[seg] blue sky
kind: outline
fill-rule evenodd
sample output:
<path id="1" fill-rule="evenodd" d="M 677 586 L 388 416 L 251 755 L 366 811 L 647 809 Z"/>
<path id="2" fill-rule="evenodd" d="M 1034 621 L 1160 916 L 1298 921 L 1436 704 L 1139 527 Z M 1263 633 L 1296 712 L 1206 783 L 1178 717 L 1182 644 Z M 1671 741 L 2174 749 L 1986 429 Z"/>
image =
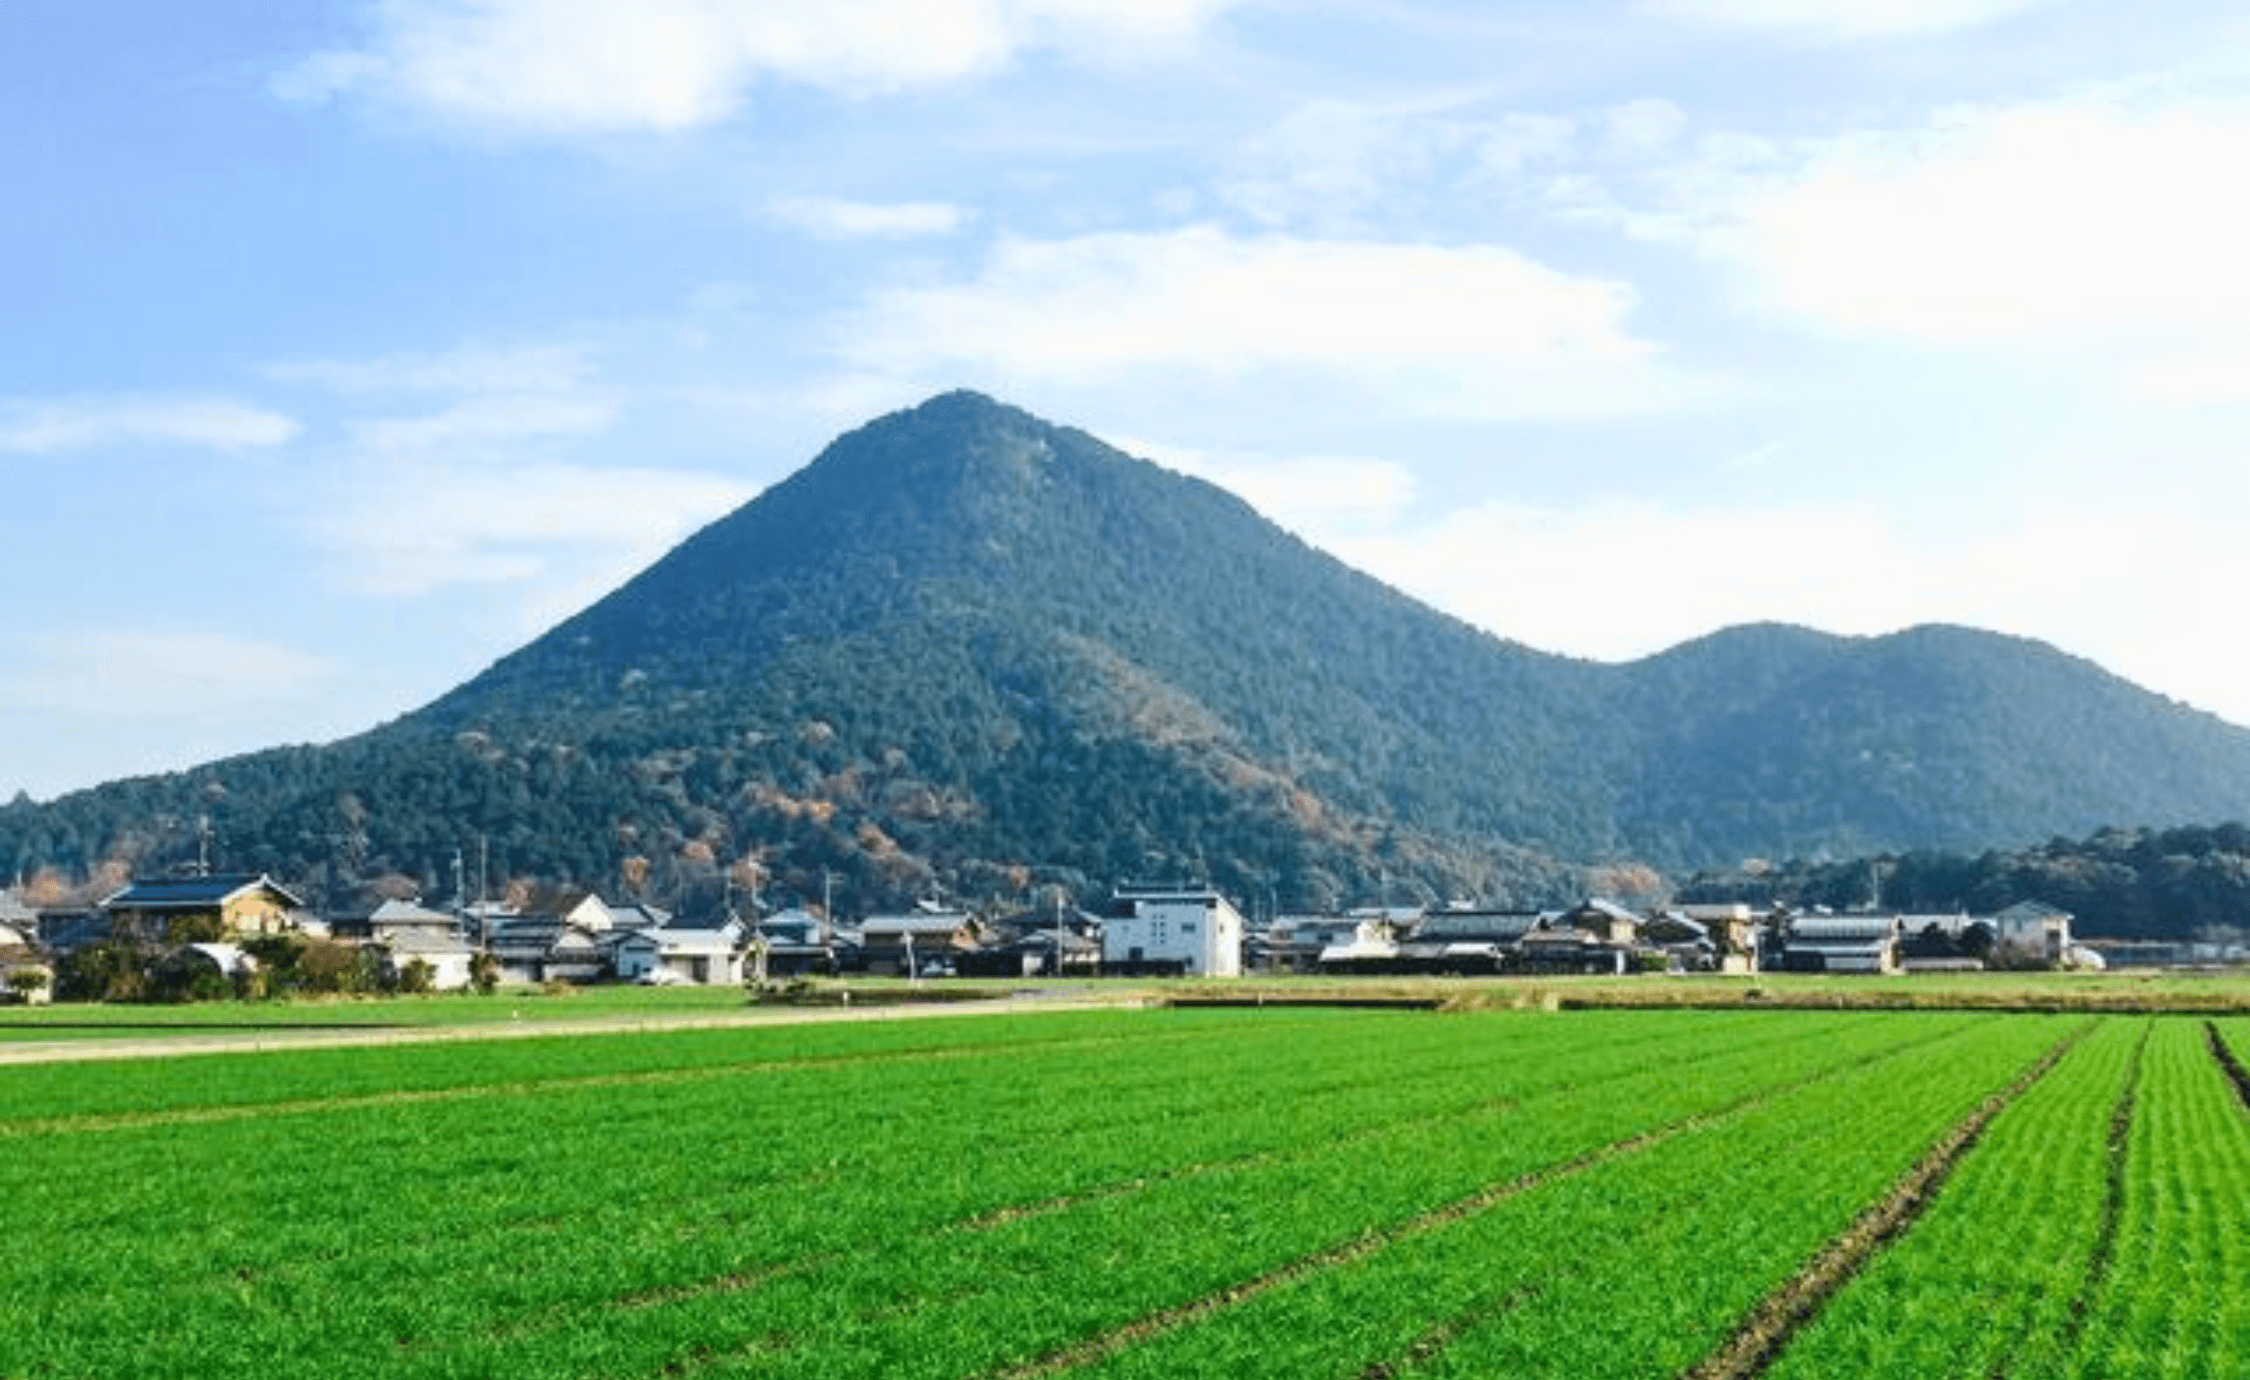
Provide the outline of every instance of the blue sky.
<path id="1" fill-rule="evenodd" d="M 338 737 L 406 711 L 472 675 L 804 462 L 839 431 L 948 387 L 974 387 L 1237 490 L 1290 529 L 1437 606 L 1534 647 L 1625 660 L 1733 623 L 1773 618 L 1859 635 L 1941 620 L 2039 637 L 2234 722 L 2250 722 L 2250 656 L 2235 625 L 2250 521 L 2250 18 L 2221 0 L 1480 0 L 637 0 L 13 1 L 0 21 L 0 448 L 11 573 L 0 593 L 0 793 L 38 796 L 263 746 Z"/>

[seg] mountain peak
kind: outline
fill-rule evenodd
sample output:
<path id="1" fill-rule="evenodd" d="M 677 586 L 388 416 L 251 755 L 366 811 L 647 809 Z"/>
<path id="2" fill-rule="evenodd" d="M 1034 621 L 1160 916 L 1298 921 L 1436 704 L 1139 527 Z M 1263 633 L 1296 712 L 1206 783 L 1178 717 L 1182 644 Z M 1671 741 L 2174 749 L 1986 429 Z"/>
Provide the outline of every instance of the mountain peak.
<path id="1" fill-rule="evenodd" d="M 354 798 L 400 871 L 433 875 L 467 832 L 503 842 L 520 870 L 599 883 L 627 859 L 684 875 L 717 859 L 758 855 L 778 883 L 817 893 L 824 872 L 888 904 L 932 884 L 993 895 L 1034 870 L 1073 885 L 1159 874 L 1199 874 L 1237 890 L 1276 888 L 1294 905 L 1334 904 L 1415 878 L 1432 893 L 1537 903 L 1583 892 L 1574 863 L 1636 859 L 1672 865 L 1861 848 L 1994 845 L 2121 822 L 2160 824 L 2240 815 L 2250 803 L 2250 734 L 2181 711 L 2042 645 L 1954 628 L 1855 640 L 1777 624 L 1730 630 L 1624 667 L 1573 661 L 1510 644 L 1423 606 L 1288 535 L 1234 496 L 977 393 L 960 389 L 871 421 L 599 602 L 424 710 L 336 748 L 203 768 L 199 789 L 223 783 L 238 837 L 267 831 L 272 849 L 327 836 L 339 798 Z"/>

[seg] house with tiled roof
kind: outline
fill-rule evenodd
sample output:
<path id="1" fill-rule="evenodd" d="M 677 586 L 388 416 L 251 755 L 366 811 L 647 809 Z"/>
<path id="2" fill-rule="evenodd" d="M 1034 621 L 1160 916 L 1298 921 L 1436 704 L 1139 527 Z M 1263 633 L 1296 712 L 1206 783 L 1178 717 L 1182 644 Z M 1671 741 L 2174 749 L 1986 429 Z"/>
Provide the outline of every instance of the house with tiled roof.
<path id="1" fill-rule="evenodd" d="M 98 903 L 112 934 L 130 934 L 154 941 L 185 935 L 216 935 L 229 938 L 269 935 L 297 929 L 306 906 L 304 900 L 265 874 L 224 874 L 133 882 Z"/>

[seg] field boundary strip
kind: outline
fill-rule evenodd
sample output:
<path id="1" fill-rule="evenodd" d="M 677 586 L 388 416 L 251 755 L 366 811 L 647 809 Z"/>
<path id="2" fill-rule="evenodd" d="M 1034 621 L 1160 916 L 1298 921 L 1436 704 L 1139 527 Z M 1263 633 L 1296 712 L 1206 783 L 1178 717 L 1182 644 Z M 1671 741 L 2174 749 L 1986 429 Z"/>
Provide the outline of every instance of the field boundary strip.
<path id="1" fill-rule="evenodd" d="M 1722 1104 L 1603 1145 L 1557 1163 L 1523 1173 L 1446 1204 L 1393 1223 L 1371 1227 L 1349 1242 L 1286 1262 L 1255 1277 L 1131 1321 L 1034 1360 L 989 1373 L 989 1380 L 1045 1380 L 1099 1362 L 1140 1344 L 1295 1283 L 1357 1263 L 1394 1244 L 1431 1233 L 1494 1208 L 1514 1198 L 1735 1117 L 1804 1088 L 1960 1032 L 1947 1031 L 1860 1056 L 1800 1077 L 1759 1089 Z M 1453 1319 L 1426 1334 L 1415 1348 L 1424 1358 L 1436 1355 L 1453 1334 L 1475 1324 L 1483 1314 Z M 1506 1306 L 1519 1306 L 1524 1298 L 1515 1296 Z M 1507 1309 L 1496 1303 L 1494 1316 Z"/>
<path id="2" fill-rule="evenodd" d="M 1747 1380 L 1760 1375 L 1783 1353 L 1790 1341 L 1865 1264 L 1907 1230 L 1936 1197 L 1947 1177 L 1995 1119 L 2047 1074 L 2095 1028 L 2090 1021 L 2067 1034 L 2002 1089 L 1986 1097 L 1978 1107 L 1939 1139 L 1906 1174 L 1795 1276 L 1770 1294 L 1738 1325 L 1731 1339 L 1709 1358 L 1686 1372 L 1682 1380 Z"/>

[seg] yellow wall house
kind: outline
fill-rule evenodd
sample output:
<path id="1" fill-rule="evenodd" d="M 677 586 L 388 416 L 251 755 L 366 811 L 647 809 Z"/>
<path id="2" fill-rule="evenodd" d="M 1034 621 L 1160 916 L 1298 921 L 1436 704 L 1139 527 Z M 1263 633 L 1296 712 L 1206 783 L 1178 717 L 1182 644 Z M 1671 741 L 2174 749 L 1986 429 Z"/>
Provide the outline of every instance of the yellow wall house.
<path id="1" fill-rule="evenodd" d="M 239 874 L 167 879 L 132 883 L 103 901 L 100 908 L 111 919 L 111 932 L 170 942 L 266 935 L 295 929 L 306 903 L 267 876 Z"/>

